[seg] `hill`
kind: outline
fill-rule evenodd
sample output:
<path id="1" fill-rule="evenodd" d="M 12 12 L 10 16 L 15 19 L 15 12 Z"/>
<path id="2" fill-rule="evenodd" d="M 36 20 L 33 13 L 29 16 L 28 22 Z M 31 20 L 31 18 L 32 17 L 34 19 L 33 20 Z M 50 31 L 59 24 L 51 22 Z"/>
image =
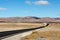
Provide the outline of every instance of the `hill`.
<path id="1" fill-rule="evenodd" d="M 4 18 L 0 18 L 0 23 L 8 23 L 12 22 L 13 24 L 15 22 L 22 23 L 20 22 L 25 23 L 29 23 L 30 22 L 34 23 L 37 22 L 35 23 L 44 22 L 60 22 L 60 18 L 48 18 L 50 17 L 41 18 L 29 16 L 27 17 L 12 17 Z"/>

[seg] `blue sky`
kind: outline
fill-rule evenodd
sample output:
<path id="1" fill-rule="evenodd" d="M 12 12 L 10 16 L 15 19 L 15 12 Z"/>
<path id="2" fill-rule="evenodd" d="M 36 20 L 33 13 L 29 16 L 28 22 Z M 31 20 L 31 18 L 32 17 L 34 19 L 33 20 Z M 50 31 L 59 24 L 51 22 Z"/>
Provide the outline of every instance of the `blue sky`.
<path id="1" fill-rule="evenodd" d="M 30 16 L 43 17 L 60 17 L 60 0 L 0 0 L 0 17 L 19 17 Z"/>

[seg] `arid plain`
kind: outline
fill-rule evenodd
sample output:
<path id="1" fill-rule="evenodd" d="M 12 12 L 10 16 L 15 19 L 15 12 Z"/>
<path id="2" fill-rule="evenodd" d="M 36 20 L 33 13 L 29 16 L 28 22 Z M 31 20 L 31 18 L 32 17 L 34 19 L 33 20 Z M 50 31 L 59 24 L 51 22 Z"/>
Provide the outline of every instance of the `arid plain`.
<path id="1" fill-rule="evenodd" d="M 21 38 L 20 40 L 38 40 L 38 39 L 41 39 L 41 40 L 44 39 L 44 40 L 60 40 L 60 23 L 49 23 L 49 26 L 46 27 L 41 29 L 35 30 L 32 31 L 32 33 L 30 35 Z M 26 28 L 35 28 L 35 27 L 39 27 L 44 25 L 44 23 L 0 23 L 0 33 L 1 31 L 9 31 L 9 30 L 19 30 L 19 29 L 26 29 Z M 43 38 L 41 39 L 41 38 Z"/>
<path id="2" fill-rule="evenodd" d="M 41 23 L 0 23 L 0 31 L 5 31 L 14 30 L 25 29 L 29 28 L 33 28 L 45 25 Z"/>

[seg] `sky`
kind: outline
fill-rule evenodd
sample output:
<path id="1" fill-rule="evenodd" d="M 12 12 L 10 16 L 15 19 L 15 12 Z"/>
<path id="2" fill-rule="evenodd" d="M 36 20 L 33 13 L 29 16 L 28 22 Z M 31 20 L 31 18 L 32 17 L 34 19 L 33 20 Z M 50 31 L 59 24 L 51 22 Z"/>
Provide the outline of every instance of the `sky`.
<path id="1" fill-rule="evenodd" d="M 0 0 L 0 17 L 22 17 L 29 16 L 42 17 L 52 17 L 53 18 L 60 17 L 60 0 Z"/>

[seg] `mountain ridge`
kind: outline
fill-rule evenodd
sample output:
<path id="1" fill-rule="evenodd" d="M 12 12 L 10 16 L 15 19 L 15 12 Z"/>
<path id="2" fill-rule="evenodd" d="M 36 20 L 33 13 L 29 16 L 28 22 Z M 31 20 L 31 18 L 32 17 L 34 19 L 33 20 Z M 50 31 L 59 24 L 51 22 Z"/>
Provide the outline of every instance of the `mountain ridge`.
<path id="1" fill-rule="evenodd" d="M 4 18 L 0 18 L 0 23 L 3 22 L 8 22 L 6 23 L 13 22 L 38 22 L 36 23 L 43 22 L 60 22 L 60 18 L 55 18 L 45 17 L 41 18 L 37 17 L 30 16 L 26 17 L 10 17 Z"/>

